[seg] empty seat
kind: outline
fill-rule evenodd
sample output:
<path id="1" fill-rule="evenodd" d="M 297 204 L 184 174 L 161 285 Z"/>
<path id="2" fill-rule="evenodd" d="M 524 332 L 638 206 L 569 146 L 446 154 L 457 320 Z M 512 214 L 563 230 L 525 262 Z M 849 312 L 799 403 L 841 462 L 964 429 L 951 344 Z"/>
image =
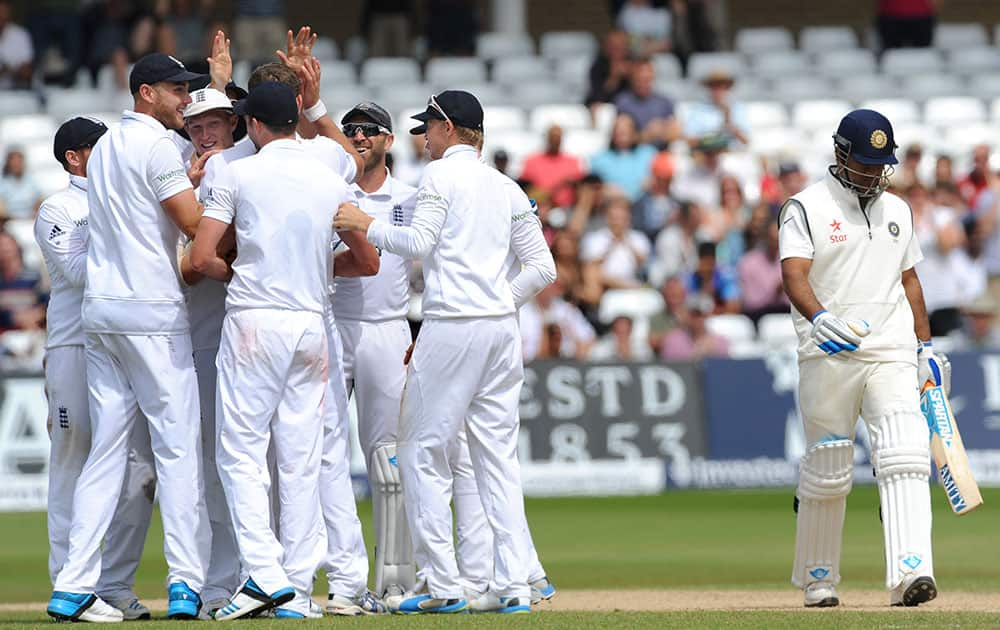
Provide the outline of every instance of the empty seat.
<path id="1" fill-rule="evenodd" d="M 688 76 L 692 79 L 699 81 L 712 72 L 719 70 L 725 70 L 737 78 L 744 74 L 746 69 L 743 57 L 739 53 L 723 52 L 699 52 L 691 55 L 688 62 Z"/>
<path id="2" fill-rule="evenodd" d="M 968 95 L 987 100 L 992 100 L 993 98 L 1000 97 L 1000 73 L 991 72 L 983 75 L 971 78 L 967 86 L 967 91 Z"/>
<path id="3" fill-rule="evenodd" d="M 792 112 L 793 121 L 796 127 L 808 131 L 820 130 L 827 135 L 831 134 L 838 126 L 842 118 L 853 109 L 849 102 L 837 99 L 818 99 L 814 100 L 801 101 L 793 105 Z"/>
<path id="4" fill-rule="evenodd" d="M 990 119 L 992 122 L 1000 124 L 1000 98 L 996 98 L 991 101 L 990 108 Z M 0 140 L 2 140 L 2 135 L 0 135 Z"/>
<path id="5" fill-rule="evenodd" d="M 808 74 L 813 66 L 805 53 L 790 51 L 783 52 L 771 52 L 759 54 L 752 59 L 751 66 L 755 75 L 764 78 L 783 78 Z"/>
<path id="6" fill-rule="evenodd" d="M 862 108 L 875 110 L 886 116 L 893 125 L 908 123 L 917 123 L 920 119 L 920 113 L 916 103 L 908 99 L 884 98 L 880 99 L 869 100 L 861 103 Z"/>
<path id="7" fill-rule="evenodd" d="M 791 50 L 794 46 L 793 38 L 788 29 L 779 26 L 775 27 L 743 28 L 737 31 L 734 42 L 736 51 L 752 55 L 764 52 Z"/>
<path id="8" fill-rule="evenodd" d="M 603 322 L 611 322 L 615 317 L 626 316 L 632 319 L 633 325 L 633 336 L 640 339 L 648 338 L 650 318 L 664 310 L 664 304 L 661 292 L 648 288 L 637 289 L 609 289 L 602 295 L 599 307 L 599 319 Z"/>
<path id="9" fill-rule="evenodd" d="M 591 115 L 587 107 L 581 104 L 552 104 L 535 107 L 531 112 L 529 120 L 530 129 L 543 134 L 552 124 L 559 124 L 564 130 L 575 129 L 589 129 L 592 125 Z"/>
<path id="10" fill-rule="evenodd" d="M 378 87 L 374 96 L 376 101 L 389 111 L 395 111 L 405 108 L 413 108 L 425 106 L 430 96 L 436 92 L 435 87 L 425 83 L 402 83 Z"/>
<path id="11" fill-rule="evenodd" d="M 530 55 L 534 54 L 534 45 L 530 36 L 524 33 L 487 32 L 477 36 L 476 47 L 476 55 L 483 59 L 491 61 L 499 58 Z"/>
<path id="12" fill-rule="evenodd" d="M 978 23 L 938 23 L 934 28 L 933 42 L 935 47 L 943 49 L 954 49 L 988 45 L 987 32 L 983 25 Z"/>
<path id="13" fill-rule="evenodd" d="M 750 149 L 757 154 L 770 157 L 782 157 L 786 156 L 797 157 L 801 152 L 806 139 L 803 133 L 799 130 L 787 127 L 755 129 L 750 136 Z"/>
<path id="14" fill-rule="evenodd" d="M 69 181 L 67 172 L 60 166 L 56 168 L 42 168 L 38 169 L 32 168 L 32 176 L 35 182 L 38 186 L 43 196 L 48 196 L 66 187 Z"/>
<path id="15" fill-rule="evenodd" d="M 883 75 L 865 75 L 846 76 L 838 82 L 837 97 L 854 102 L 860 102 L 868 100 L 884 98 L 896 92 L 899 83 L 894 79 Z"/>
<path id="16" fill-rule="evenodd" d="M 927 48 L 900 48 L 887 50 L 884 54 L 882 60 L 882 72 L 889 75 L 902 77 L 931 72 L 938 72 L 944 69 L 943 57 L 939 51 Z"/>
<path id="17" fill-rule="evenodd" d="M 484 128 L 487 136 L 499 131 L 511 130 L 516 131 L 526 131 L 528 128 L 527 121 L 527 117 L 523 109 L 519 107 L 507 106 L 497 106 L 493 107 L 484 107 Z"/>
<path id="18" fill-rule="evenodd" d="M 57 129 L 57 124 L 50 116 L 42 114 L 34 115 L 11 115 L 0 118 L 0 142 L 5 145 L 16 144 L 20 145 L 30 143 L 34 141 L 42 141 L 51 142 Z M 0 99 L 0 103 L 9 97 L 6 92 Z M 15 96 L 18 93 L 10 93 Z"/>
<path id="19" fill-rule="evenodd" d="M 773 82 L 774 89 L 773 93 L 776 98 L 787 103 L 793 103 L 802 100 L 831 97 L 835 91 L 832 80 L 808 76 L 802 77 L 791 77 Z"/>
<path id="20" fill-rule="evenodd" d="M 232 79 L 237 85 L 245 88 L 253 69 L 249 61 L 242 60 L 234 62 L 233 67 Z M 323 63 L 321 66 L 322 79 L 327 79 L 327 63 Z"/>
<path id="21" fill-rule="evenodd" d="M 680 62 L 676 56 L 672 54 L 662 53 L 653 55 L 652 59 L 657 79 L 678 78 L 682 77 L 683 73 Z"/>
<path id="22" fill-rule="evenodd" d="M 514 177 L 519 176 L 526 156 L 539 151 L 543 148 L 543 140 L 540 135 L 526 130 L 505 130 L 491 133 L 488 128 L 485 137 L 484 155 L 490 156 L 499 149 L 503 149 L 509 156 L 509 173 Z"/>
<path id="23" fill-rule="evenodd" d="M 966 93 L 965 83 L 958 75 L 940 73 L 930 73 L 908 77 L 901 80 L 899 94 L 918 101 L 924 101 L 933 97 L 961 96 Z"/>
<path id="24" fill-rule="evenodd" d="M 771 348 L 778 346 L 797 345 L 798 340 L 791 314 L 787 313 L 773 313 L 762 316 L 758 322 L 758 340 Z"/>
<path id="25" fill-rule="evenodd" d="M 482 83 L 480 84 L 471 84 L 462 86 L 462 89 L 475 95 L 484 107 L 489 106 L 506 105 L 511 104 L 511 96 L 508 91 L 504 87 L 494 83 Z"/>
<path id="26" fill-rule="evenodd" d="M 23 91 L 4 90 L 0 99 L 0 116 L 15 116 L 33 114 L 41 108 L 37 97 L 33 92 Z"/>
<path id="27" fill-rule="evenodd" d="M 911 144 L 918 143 L 923 146 L 928 157 L 932 154 L 936 152 L 937 147 L 941 144 L 941 135 L 939 130 L 935 127 L 927 124 L 919 123 L 906 123 L 896 124 L 893 121 L 893 127 L 895 139 L 898 146 L 904 149 Z"/>
<path id="28" fill-rule="evenodd" d="M 356 73 L 354 65 L 348 61 L 329 60 L 322 63 L 321 70 L 322 79 L 324 83 L 329 83 L 342 84 L 346 83 L 351 84 L 357 82 Z M 419 76 L 411 77 L 410 81 L 417 81 Z"/>
<path id="29" fill-rule="evenodd" d="M 59 123 L 73 116 L 107 110 L 110 105 L 108 95 L 103 92 L 86 88 L 52 88 L 46 91 L 46 110 L 55 121 Z"/>
<path id="30" fill-rule="evenodd" d="M 750 126 L 754 131 L 764 127 L 778 127 L 787 125 L 789 121 L 788 113 L 783 103 L 775 101 L 749 101 L 744 103 L 745 109 Z"/>
<path id="31" fill-rule="evenodd" d="M 456 57 L 454 58 L 436 58 L 429 61 L 426 67 L 426 82 L 442 88 L 461 88 L 462 84 L 473 83 L 481 83 L 486 80 L 486 71 L 484 63 L 480 59 L 473 57 Z"/>
<path id="32" fill-rule="evenodd" d="M 825 75 L 837 78 L 847 78 L 857 74 L 874 74 L 877 70 L 876 58 L 872 51 L 865 49 L 834 49 L 816 55 L 816 68 Z"/>
<path id="33" fill-rule="evenodd" d="M 686 100 L 692 100 L 698 97 L 700 92 L 700 86 L 693 85 L 689 82 L 681 78 L 663 80 L 657 79 L 654 85 L 654 91 L 658 94 L 665 96 L 675 101 Z"/>
<path id="34" fill-rule="evenodd" d="M 1000 71 L 1000 50 L 987 46 L 981 47 L 961 48 L 949 51 L 948 56 L 948 68 L 952 72 L 975 75 L 978 80 L 982 74 Z"/>
<path id="35" fill-rule="evenodd" d="M 853 28 L 846 26 L 813 26 L 803 28 L 799 35 L 799 46 L 801 50 L 811 53 L 826 54 L 840 50 L 858 48 L 858 38 Z"/>
<path id="36" fill-rule="evenodd" d="M 328 37 L 318 37 L 312 48 L 312 55 L 317 58 L 320 62 L 323 62 L 323 74 L 326 74 L 326 62 L 336 60 L 339 53 L 336 41 Z"/>
<path id="37" fill-rule="evenodd" d="M 27 169 L 30 173 L 36 169 L 54 169 L 61 168 L 61 164 L 56 159 L 53 152 L 52 138 L 47 138 L 43 139 L 38 139 L 21 144 L 24 152 Z"/>
<path id="38" fill-rule="evenodd" d="M 540 55 L 551 60 L 565 57 L 580 56 L 592 58 L 597 54 L 598 44 L 594 35 L 588 31 L 550 31 L 542 35 L 540 41 Z"/>
<path id="39" fill-rule="evenodd" d="M 551 70 L 547 61 L 540 57 L 514 57 L 498 59 L 493 66 L 493 81 L 505 85 L 513 86 L 523 82 L 546 80 L 551 77 Z"/>
<path id="40" fill-rule="evenodd" d="M 413 83 L 419 81 L 421 76 L 419 66 L 414 59 L 401 57 L 374 57 L 365 61 L 361 69 L 361 80 L 363 84 L 373 86 L 397 83 Z"/>
<path id="41" fill-rule="evenodd" d="M 591 129 L 582 129 L 578 128 L 566 131 L 563 137 L 562 148 L 568 153 L 588 161 L 596 154 L 608 148 L 609 142 L 607 134 Z"/>
<path id="42" fill-rule="evenodd" d="M 737 77 L 732 90 L 733 99 L 744 100 L 769 100 L 773 98 L 770 82 L 761 78 L 745 76 Z"/>
<path id="43" fill-rule="evenodd" d="M 550 81 L 537 81 L 518 84 L 513 87 L 513 102 L 528 108 L 549 104 L 565 102 L 567 100 L 573 100 L 572 96 L 567 94 L 566 87 Z"/>
<path id="44" fill-rule="evenodd" d="M 752 341 L 755 339 L 755 331 L 753 323 L 747 316 L 740 314 L 722 314 L 708 317 L 705 322 L 706 329 L 713 334 L 721 336 L 731 343 L 738 343 Z"/>
<path id="45" fill-rule="evenodd" d="M 363 101 L 372 100 L 374 95 L 372 90 L 362 86 L 352 85 L 341 85 L 337 86 L 331 85 L 322 90 L 321 94 L 322 99 L 329 108 L 335 110 L 342 108 L 348 108 Z"/>
<path id="46" fill-rule="evenodd" d="M 589 71 L 591 66 L 592 60 L 581 57 L 563 58 L 556 61 L 555 77 L 560 83 L 585 90 L 589 88 Z"/>
<path id="47" fill-rule="evenodd" d="M 970 154 L 975 146 L 985 144 L 995 147 L 1000 146 L 1000 130 L 996 125 L 983 123 L 974 123 L 965 125 L 954 125 L 944 128 L 944 134 L 943 143 L 953 155 L 962 156 Z"/>

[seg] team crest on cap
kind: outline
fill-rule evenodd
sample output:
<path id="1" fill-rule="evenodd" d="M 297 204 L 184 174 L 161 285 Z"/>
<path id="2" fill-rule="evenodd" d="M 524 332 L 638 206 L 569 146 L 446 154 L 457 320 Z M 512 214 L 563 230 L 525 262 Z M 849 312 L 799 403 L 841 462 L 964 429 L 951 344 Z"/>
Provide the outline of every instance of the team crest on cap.
<path id="1" fill-rule="evenodd" d="M 870 145 L 876 149 L 881 149 L 885 147 L 888 141 L 887 133 L 880 129 L 875 129 L 870 136 Z"/>

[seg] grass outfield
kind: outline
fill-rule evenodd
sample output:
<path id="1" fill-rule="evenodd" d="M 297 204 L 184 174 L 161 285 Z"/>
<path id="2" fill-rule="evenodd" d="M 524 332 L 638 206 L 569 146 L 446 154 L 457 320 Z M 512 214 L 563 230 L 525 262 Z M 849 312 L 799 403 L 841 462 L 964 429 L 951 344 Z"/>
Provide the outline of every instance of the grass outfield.
<path id="1" fill-rule="evenodd" d="M 528 500 L 527 507 L 534 539 L 548 574 L 560 589 L 735 589 L 788 590 L 795 521 L 791 509 L 792 491 L 753 491 L 674 492 L 654 497 L 546 499 Z M 1000 627 L 1000 618 L 976 613 L 930 611 L 831 611 L 819 618 L 814 611 L 678 612 L 650 613 L 583 613 L 547 611 L 519 622 L 529 627 L 751 627 L 808 624 L 813 628 L 836 627 L 938 625 L 974 627 Z M 1000 515 L 992 506 L 1000 504 L 1000 489 L 984 490 L 985 506 L 962 518 L 952 515 L 938 487 L 933 488 L 935 571 L 941 591 L 997 592 L 1000 588 L 1000 547 L 997 543 Z M 50 592 L 46 566 L 47 547 L 44 513 L 0 513 L 0 603 L 45 601 Z M 874 487 L 857 487 L 849 500 L 844 537 L 843 588 L 882 591 L 884 574 L 877 494 Z M 156 518 L 137 578 L 136 591 L 145 599 L 163 599 L 165 568 L 161 553 L 162 533 Z M 490 627 L 496 620 L 464 617 L 460 619 L 387 619 L 376 622 L 383 628 L 400 622 L 429 628 L 452 622 L 471 627 Z M 45 615 L 0 611 L 0 627 L 28 627 L 28 621 L 42 621 Z M 360 505 L 369 543 L 370 503 Z M 374 620 L 330 620 L 326 623 L 366 624 Z M 269 622 L 259 621 L 252 626 L 266 628 Z"/>

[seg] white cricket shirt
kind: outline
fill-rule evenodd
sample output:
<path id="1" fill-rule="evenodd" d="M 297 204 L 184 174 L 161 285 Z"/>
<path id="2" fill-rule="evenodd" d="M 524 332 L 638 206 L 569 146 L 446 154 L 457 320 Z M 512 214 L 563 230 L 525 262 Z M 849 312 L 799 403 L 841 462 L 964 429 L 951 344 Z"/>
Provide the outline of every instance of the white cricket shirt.
<path id="1" fill-rule="evenodd" d="M 381 256 L 379 272 L 374 276 L 353 278 L 335 277 L 333 282 L 334 292 L 332 304 L 336 319 L 373 322 L 405 318 L 408 312 L 409 296 L 409 274 L 411 265 L 409 260 L 395 254 L 384 252 Z M 393 225 L 402 226 L 410 225 L 413 214 L 417 189 L 402 183 L 388 174 L 382 186 L 375 192 L 367 193 L 355 184 L 350 187 L 356 204 L 369 215 Z"/>
<path id="2" fill-rule="evenodd" d="M 432 162 L 426 167 L 418 192 L 411 226 L 396 226 L 376 218 L 368 228 L 367 237 L 370 242 L 386 251 L 413 259 L 422 259 L 425 285 L 422 301 L 423 316 L 428 319 L 505 316 L 515 313 L 514 297 L 507 277 L 513 209 L 507 186 L 509 178 L 479 161 L 477 151 L 470 145 L 456 145 L 447 149 L 441 159 Z"/>
<path id="3" fill-rule="evenodd" d="M 180 231 L 163 210 L 160 202 L 192 187 L 179 153 L 168 130 L 153 117 L 125 110 L 120 125 L 113 126 L 98 141 L 91 154 L 87 167 L 90 241 L 87 262 L 87 278 L 83 304 L 83 328 L 85 332 L 146 335 L 187 333 L 189 329 L 187 312 L 181 287 L 176 252 Z"/>
<path id="4" fill-rule="evenodd" d="M 901 281 L 902 272 L 911 268 L 923 258 L 914 230 L 912 215 L 906 202 L 891 193 L 882 193 L 863 212 L 857 197 L 828 172 L 823 180 L 795 195 L 783 206 L 779 219 L 779 245 L 781 258 L 798 257 L 812 259 L 808 280 L 820 304 L 837 317 L 866 320 L 871 324 L 871 333 L 849 357 L 867 361 L 901 361 L 916 364 L 917 341 L 914 330 L 914 318 Z M 811 338 L 812 323 L 793 307 L 792 312 L 799 343 L 799 361 L 827 357 Z"/>
<path id="5" fill-rule="evenodd" d="M 322 315 L 328 292 L 328 269 L 332 236 L 332 220 L 338 206 L 353 199 L 345 182 L 311 154 L 303 144 L 293 139 L 271 141 L 255 155 L 232 163 L 214 183 L 204 211 L 204 217 L 236 225 L 237 254 L 226 300 L 226 310 L 246 308 L 284 309 L 315 312 Z"/>
<path id="6" fill-rule="evenodd" d="M 40 206 L 34 225 L 34 237 L 41 250 L 51 281 L 51 289 L 47 312 L 47 348 L 70 345 L 84 345 L 84 335 L 81 323 L 81 309 L 86 278 L 86 265 L 89 239 L 88 226 L 87 178 L 70 175 L 70 183 L 67 188 L 48 197 Z"/>

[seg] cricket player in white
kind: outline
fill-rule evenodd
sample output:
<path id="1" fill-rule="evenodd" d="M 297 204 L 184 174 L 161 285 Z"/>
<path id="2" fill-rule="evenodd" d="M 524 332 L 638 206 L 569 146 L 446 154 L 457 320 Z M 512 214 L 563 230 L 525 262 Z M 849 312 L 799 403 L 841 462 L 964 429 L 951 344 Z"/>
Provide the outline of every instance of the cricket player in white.
<path id="1" fill-rule="evenodd" d="M 513 213 L 507 185 L 515 185 L 499 172 L 480 163 L 475 147 L 481 138 L 483 114 L 478 100 L 468 92 L 446 91 L 431 98 L 426 111 L 414 117 L 424 123 L 411 132 L 425 133 L 433 162 L 425 170 L 411 226 L 395 226 L 344 205 L 338 211 L 335 228 L 367 230 L 368 240 L 386 251 L 422 260 L 426 287 L 423 296 L 424 323 L 410 360 L 399 428 L 398 459 L 416 559 L 426 577 L 427 592 L 395 598 L 391 606 L 402 613 L 461 612 L 468 607 L 459 578 L 452 538 L 452 516 L 448 501 L 452 478 L 448 452 L 465 424 L 477 482 L 494 535 L 495 574 L 491 587 L 505 612 L 529 612 L 527 529 L 516 454 L 518 401 L 523 377 L 515 307 L 553 278 L 554 270 L 527 269 L 512 284 L 506 280 L 507 260 L 511 248 L 520 255 L 520 243 L 511 239 Z"/>
<path id="2" fill-rule="evenodd" d="M 54 137 L 54 155 L 69 174 L 70 182 L 67 188 L 50 196 L 40 206 L 34 227 L 35 239 L 42 252 L 52 285 L 47 311 L 46 384 L 50 410 L 49 431 L 51 441 L 47 514 L 50 547 L 49 572 L 53 584 L 64 563 L 68 550 L 74 490 L 90 449 L 91 435 L 81 310 L 86 273 L 87 246 L 89 241 L 86 166 L 92 147 L 107 130 L 103 122 L 86 117 L 74 117 L 63 123 Z M 132 587 L 152 511 L 152 497 L 127 497 L 124 491 L 122 499 L 131 498 L 131 502 L 118 508 L 105 538 L 116 546 L 106 545 L 101 556 L 102 570 L 96 591 L 112 606 L 121 610 L 125 619 L 149 618 L 149 610 L 137 600 Z M 147 455 L 150 461 L 148 432 L 145 432 L 145 446 L 129 454 L 136 464 L 130 467 L 124 485 L 141 484 L 138 473 L 148 468 L 138 455 Z M 135 430 L 133 437 L 143 438 L 143 431 Z M 81 617 L 91 617 L 86 611 Z"/>
<path id="3" fill-rule="evenodd" d="M 217 361 L 218 466 L 234 524 L 242 565 L 249 577 L 230 603 L 216 613 L 216 620 L 234 619 L 297 600 L 297 607 L 285 607 L 283 616 L 306 617 L 313 578 L 327 548 L 318 487 L 323 428 L 323 409 L 328 373 L 328 347 L 322 318 L 327 296 L 333 208 L 350 199 L 345 183 L 310 155 L 294 137 L 299 112 L 294 91 L 286 85 L 267 81 L 255 87 L 234 111 L 247 117 L 248 132 L 260 152 L 232 164 L 212 188 L 190 256 L 194 270 L 221 282 L 232 276 L 227 293 L 226 314 Z M 280 507 L 279 536 L 275 537 L 266 507 L 269 503 L 266 454 L 269 441 L 275 443 Z M 215 252 L 230 223 L 236 226 L 237 255 L 232 267 Z"/>
<path id="4" fill-rule="evenodd" d="M 175 245 L 181 231 L 193 236 L 201 214 L 180 156 L 166 129 L 181 127 L 183 110 L 190 101 L 187 82 L 198 77 L 170 56 L 153 53 L 137 61 L 129 78 L 136 109 L 124 112 L 121 125 L 106 133 L 93 148 L 87 167 L 90 239 L 82 314 L 92 428 L 92 446 L 75 491 L 68 557 L 58 576 L 47 612 L 56 619 L 79 619 L 87 610 L 106 618 L 108 606 L 94 594 L 100 572 L 100 546 L 112 519 L 125 474 L 128 442 L 137 409 L 148 419 L 157 472 L 159 498 L 165 533 L 164 551 L 168 567 L 168 617 L 193 619 L 198 614 L 207 550 L 210 540 L 201 471 L 197 393 L 187 315 L 180 284 Z"/>
<path id="5" fill-rule="evenodd" d="M 896 147 L 890 122 L 876 111 L 861 109 L 846 114 L 834 136 L 835 162 L 823 180 L 790 197 L 780 214 L 780 249 L 784 287 L 794 307 L 793 316 L 799 339 L 800 404 L 808 447 L 801 463 L 797 499 L 797 534 L 792 583 L 803 589 L 806 607 L 838 606 L 839 561 L 846 497 L 851 489 L 854 465 L 854 426 L 860 413 L 871 436 L 872 458 L 880 494 L 885 546 L 886 580 L 891 605 L 914 606 L 936 597 L 932 558 L 928 428 L 919 407 L 919 388 L 926 380 L 942 384 L 941 357 L 934 356 L 921 286 L 913 266 L 922 259 L 908 204 L 885 190 Z"/>

